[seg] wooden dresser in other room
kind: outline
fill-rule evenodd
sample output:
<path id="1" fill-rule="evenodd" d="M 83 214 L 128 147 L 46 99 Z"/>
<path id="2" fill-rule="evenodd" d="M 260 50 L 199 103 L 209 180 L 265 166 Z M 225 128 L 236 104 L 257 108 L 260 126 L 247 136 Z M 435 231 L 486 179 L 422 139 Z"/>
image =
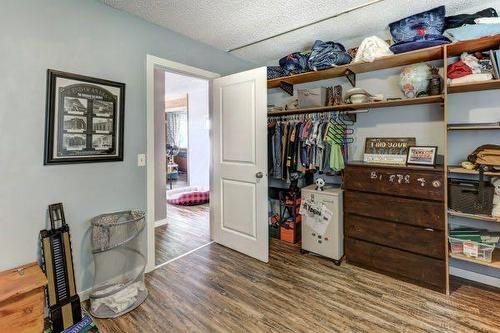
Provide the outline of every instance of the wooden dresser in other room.
<path id="1" fill-rule="evenodd" d="M 8 271 L 0 272 L 0 332 L 23 333 L 42 333 L 44 326 L 44 303 L 45 297 L 44 292 L 44 288 L 47 283 L 47 279 L 40 268 L 36 263 L 32 263 Z"/>
<path id="2" fill-rule="evenodd" d="M 442 167 L 396 166 L 352 162 L 346 165 L 344 183 L 344 214 L 346 258 L 349 263 L 442 292 L 446 292 L 447 278 L 445 213 L 444 208 L 444 172 Z"/>

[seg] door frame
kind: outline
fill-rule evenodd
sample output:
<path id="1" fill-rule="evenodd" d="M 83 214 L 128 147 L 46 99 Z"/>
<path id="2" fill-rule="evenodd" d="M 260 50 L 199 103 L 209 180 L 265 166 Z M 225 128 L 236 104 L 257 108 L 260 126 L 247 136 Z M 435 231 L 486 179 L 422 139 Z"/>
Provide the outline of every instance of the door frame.
<path id="1" fill-rule="evenodd" d="M 147 53 L 146 58 L 146 100 L 147 125 L 146 132 L 146 214 L 147 256 L 147 261 L 146 272 L 150 272 L 156 268 L 155 261 L 155 186 L 155 158 L 155 146 L 154 142 L 155 137 L 154 104 L 154 69 L 158 67 L 164 68 L 167 71 L 205 79 L 209 81 L 209 120 L 212 120 L 212 80 L 221 76 L 220 75 L 209 71 L 161 58 Z M 213 164 L 212 155 L 211 153 L 209 177 L 210 184 L 212 180 Z M 210 209 L 210 223 L 212 220 L 212 209 Z M 209 131 L 210 140 L 212 137 L 211 128 Z"/>

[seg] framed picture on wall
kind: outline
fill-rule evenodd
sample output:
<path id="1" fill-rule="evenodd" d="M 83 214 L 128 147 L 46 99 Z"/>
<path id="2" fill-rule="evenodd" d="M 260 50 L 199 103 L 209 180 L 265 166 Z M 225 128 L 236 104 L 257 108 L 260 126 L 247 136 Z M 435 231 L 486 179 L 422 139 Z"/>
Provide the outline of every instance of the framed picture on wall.
<path id="1" fill-rule="evenodd" d="M 411 146 L 408 150 L 407 160 L 407 164 L 412 165 L 422 165 L 433 166 L 436 164 L 437 148 L 436 146 Z"/>
<path id="2" fill-rule="evenodd" d="M 46 116 L 44 165 L 55 164 L 80 163 L 114 161 L 123 161 L 124 110 L 125 92 L 125 84 L 121 83 L 48 69 L 47 77 Z"/>

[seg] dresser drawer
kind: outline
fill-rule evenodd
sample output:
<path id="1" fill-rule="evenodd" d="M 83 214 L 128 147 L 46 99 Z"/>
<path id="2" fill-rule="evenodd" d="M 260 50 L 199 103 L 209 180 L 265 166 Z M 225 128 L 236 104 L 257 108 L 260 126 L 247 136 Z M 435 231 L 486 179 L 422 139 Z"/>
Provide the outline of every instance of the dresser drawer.
<path id="1" fill-rule="evenodd" d="M 435 231 L 417 227 L 360 216 L 349 214 L 345 214 L 345 232 L 348 237 L 364 240 L 379 244 L 441 259 L 445 259 L 445 241 L 444 232 L 440 231 Z"/>
<path id="2" fill-rule="evenodd" d="M 444 186 L 443 179 L 444 175 L 442 171 L 430 169 L 413 169 L 402 167 L 384 167 L 360 165 L 347 165 L 344 177 L 344 189 L 370 192 L 431 200 L 444 201 Z"/>
<path id="3" fill-rule="evenodd" d="M 390 221 L 403 223 L 426 228 L 432 228 L 438 230 L 445 230 L 444 203 L 440 202 L 426 201 L 362 192 L 344 191 L 344 209 L 345 213 L 351 213 Z"/>
<path id="4" fill-rule="evenodd" d="M 411 280 L 415 282 L 444 292 L 446 288 L 446 261 L 435 259 L 379 245 L 350 238 L 346 238 L 346 255 L 348 263 L 357 264 L 363 267 L 370 268 L 381 271 L 396 277 L 400 277 Z"/>

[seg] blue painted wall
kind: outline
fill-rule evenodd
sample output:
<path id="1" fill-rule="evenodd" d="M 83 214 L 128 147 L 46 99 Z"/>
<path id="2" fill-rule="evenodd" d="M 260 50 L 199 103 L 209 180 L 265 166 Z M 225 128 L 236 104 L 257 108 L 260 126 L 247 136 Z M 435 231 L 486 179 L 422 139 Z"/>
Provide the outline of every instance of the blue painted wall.
<path id="1" fill-rule="evenodd" d="M 237 72 L 254 66 L 237 58 L 131 15 L 111 8 L 95 0 L 3 0 L 0 15 L 0 249 L 0 270 L 37 260 L 39 250 L 38 233 L 47 226 L 47 204 L 63 201 L 72 233 L 73 251 L 78 290 L 91 288 L 93 267 L 89 237 L 89 219 L 101 213 L 133 208 L 146 208 L 146 168 L 139 168 L 136 161 L 138 153 L 146 153 L 146 53 L 222 74 Z M 124 162 L 69 165 L 63 166 L 43 166 L 46 72 L 48 68 L 71 72 L 126 83 L 125 128 Z"/>

